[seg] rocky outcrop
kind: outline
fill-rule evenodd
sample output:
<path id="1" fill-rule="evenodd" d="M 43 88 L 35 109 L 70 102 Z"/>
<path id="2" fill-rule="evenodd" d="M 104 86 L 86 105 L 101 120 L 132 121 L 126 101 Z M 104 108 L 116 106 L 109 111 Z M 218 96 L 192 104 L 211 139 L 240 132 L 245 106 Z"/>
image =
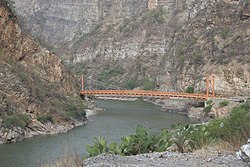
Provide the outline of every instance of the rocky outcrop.
<path id="1" fill-rule="evenodd" d="M 17 23 L 16 17 L 10 10 L 6 1 L 1 1 L 0 6 L 0 92 L 0 126 L 0 142 L 7 142 L 18 141 L 26 137 L 32 136 L 35 134 L 57 133 L 71 128 L 77 124 L 86 120 L 84 109 L 87 104 L 80 99 L 79 95 L 79 89 L 76 78 L 71 73 L 65 69 L 61 59 L 57 57 L 45 48 L 41 46 L 31 38 L 23 34 Z"/>
<path id="2" fill-rule="evenodd" d="M 22 26 L 25 31 L 40 40 L 44 44 L 53 48 L 57 48 L 61 46 L 67 42 L 72 40 L 78 37 L 82 34 L 90 33 L 93 29 L 97 29 L 103 24 L 115 24 L 120 21 L 124 18 L 129 18 L 133 17 L 137 15 L 143 11 L 147 10 L 147 0 L 138 1 L 130 0 L 76 0 L 72 1 L 66 0 L 47 0 L 43 1 L 37 0 L 13 0 L 15 3 L 15 10 L 17 14 Z"/>
<path id="3" fill-rule="evenodd" d="M 247 144 L 244 144 L 236 154 L 237 158 L 242 160 L 247 163 L 248 163 L 249 166 L 250 164 L 250 140 L 249 138 Z"/>

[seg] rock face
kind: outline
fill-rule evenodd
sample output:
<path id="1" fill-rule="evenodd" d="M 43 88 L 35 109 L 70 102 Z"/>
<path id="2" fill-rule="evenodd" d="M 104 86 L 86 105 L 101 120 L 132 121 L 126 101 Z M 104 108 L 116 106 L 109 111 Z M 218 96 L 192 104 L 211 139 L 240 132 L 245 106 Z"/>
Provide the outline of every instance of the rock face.
<path id="1" fill-rule="evenodd" d="M 243 160 L 243 161 L 248 163 L 249 166 L 250 164 L 250 140 L 249 138 L 247 144 L 243 145 L 240 149 L 236 154 L 237 158 Z"/>
<path id="2" fill-rule="evenodd" d="M 25 31 L 30 33 L 41 41 L 49 46 L 53 46 L 53 48 L 60 46 L 76 37 L 82 34 L 88 33 L 105 23 L 111 24 L 115 24 L 120 21 L 124 18 L 129 17 L 133 17 L 137 15 L 141 12 L 147 10 L 147 1 L 145 0 L 140 1 L 128 0 L 76 0 L 72 1 L 66 0 L 47 0 L 43 1 L 37 0 L 13 0 L 15 3 L 16 11 L 20 20 Z"/>
<path id="3" fill-rule="evenodd" d="M 250 92 L 250 46 L 249 2 L 244 0 L 237 1 L 233 0 L 204 0 L 200 1 L 192 0 L 164 0 L 134 1 L 130 0 L 114 1 L 69 1 L 50 1 L 42 2 L 27 0 L 15 0 L 17 12 L 25 29 L 35 36 L 39 36 L 50 45 L 58 43 L 56 52 L 60 55 L 64 55 L 64 59 L 76 73 L 80 74 L 84 73 L 92 78 L 109 84 L 132 89 L 138 87 L 149 89 L 160 89 L 166 91 L 184 91 L 187 86 L 193 86 L 197 92 L 205 92 L 205 76 L 214 75 L 216 94 L 235 96 L 248 96 Z M 85 11 L 85 14 L 74 14 Z M 62 41 L 67 42 L 63 46 Z M 43 28 L 37 25 L 44 25 Z M 54 39 L 50 40 L 46 36 Z M 39 24 L 35 20 L 39 20 Z"/>
<path id="4" fill-rule="evenodd" d="M 217 94 L 233 96 L 248 96 L 250 92 L 250 56 L 249 51 L 250 47 L 250 26 L 249 19 L 245 13 L 249 5 L 240 1 L 208 1 L 170 1 L 162 6 L 144 13 L 138 18 L 124 21 L 110 30 L 102 31 L 75 41 L 70 49 L 65 59 L 75 65 L 83 66 L 87 75 L 92 75 L 92 78 L 111 84 L 118 85 L 122 87 L 131 88 L 144 85 L 150 85 L 150 89 L 158 88 L 165 91 L 183 91 L 189 86 L 193 86 L 197 92 L 205 92 L 205 76 L 215 75 L 215 89 Z M 78 70 L 74 65 L 74 69 Z"/>
<path id="5" fill-rule="evenodd" d="M 55 133 L 60 131 L 58 130 L 47 130 L 57 126 L 61 126 L 65 129 L 69 129 L 78 122 L 71 118 L 77 118 L 82 121 L 86 120 L 84 109 L 85 105 L 78 95 L 79 90 L 75 77 L 69 72 L 65 68 L 62 63 L 62 60 L 54 55 L 49 51 L 41 46 L 31 38 L 23 34 L 17 23 L 16 17 L 13 14 L 5 1 L 1 1 L 0 6 L 0 92 L 0 143 L 5 142 L 18 141 L 26 137 L 29 137 L 31 133 Z M 37 129 L 32 128 L 33 122 L 37 122 L 38 119 L 40 124 L 36 124 Z M 51 126 L 47 127 L 41 124 L 46 124 L 50 122 L 53 122 Z"/>

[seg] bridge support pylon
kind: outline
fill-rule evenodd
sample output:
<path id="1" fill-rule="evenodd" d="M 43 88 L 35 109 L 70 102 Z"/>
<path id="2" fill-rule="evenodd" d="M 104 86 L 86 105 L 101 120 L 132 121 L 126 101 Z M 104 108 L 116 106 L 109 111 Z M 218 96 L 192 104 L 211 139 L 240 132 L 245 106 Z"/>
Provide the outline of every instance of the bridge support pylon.
<path id="1" fill-rule="evenodd" d="M 208 77 L 207 75 L 206 80 L 206 97 L 208 100 L 209 96 L 210 88 L 212 92 L 212 98 L 216 97 L 215 96 L 215 86 L 214 82 L 215 76 Z"/>
<path id="2" fill-rule="evenodd" d="M 84 76 L 82 74 L 82 90 L 81 91 L 83 95 L 85 94 L 84 89 L 85 89 L 84 86 Z"/>

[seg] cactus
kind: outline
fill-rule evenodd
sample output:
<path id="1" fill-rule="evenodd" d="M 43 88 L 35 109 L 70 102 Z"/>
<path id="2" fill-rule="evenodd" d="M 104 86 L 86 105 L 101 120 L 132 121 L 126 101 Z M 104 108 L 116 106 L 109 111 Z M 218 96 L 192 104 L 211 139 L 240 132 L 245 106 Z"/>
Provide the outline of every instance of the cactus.
<path id="1" fill-rule="evenodd" d="M 168 132 L 167 130 L 163 130 L 159 135 L 152 134 L 148 132 L 146 128 L 140 125 L 139 125 L 136 130 L 136 134 L 125 137 L 122 138 L 122 140 L 121 149 L 122 149 L 124 154 L 127 155 L 134 155 L 143 153 L 147 153 L 156 151 L 163 152 L 161 151 L 166 151 L 169 146 L 170 148 L 171 143 L 169 141 Z"/>
<path id="2" fill-rule="evenodd" d="M 104 153 L 115 154 L 117 154 L 122 155 L 122 151 L 117 143 L 114 143 L 116 142 L 111 143 L 108 147 L 106 139 L 104 137 L 100 137 L 98 138 L 94 137 L 93 140 L 94 144 L 93 146 L 87 145 L 86 146 L 86 150 L 88 153 L 90 157 L 96 156 Z"/>
<path id="3" fill-rule="evenodd" d="M 94 144 L 93 146 L 88 145 L 87 144 L 86 149 L 90 157 L 96 156 L 101 154 L 103 153 L 123 155 L 134 155 L 143 153 L 147 153 L 156 151 L 160 152 L 168 150 L 167 149 L 171 144 L 169 138 L 168 131 L 164 130 L 158 135 L 153 134 L 149 133 L 147 129 L 140 125 L 136 128 L 136 133 L 122 138 L 122 142 L 120 145 L 114 142 L 108 145 L 107 146 L 107 141 L 102 137 L 97 138 L 93 138 Z"/>
<path id="4" fill-rule="evenodd" d="M 86 144 L 86 149 L 89 154 L 90 157 L 95 156 L 96 156 L 103 153 L 107 153 L 108 149 L 107 144 L 107 140 L 106 142 L 105 138 L 101 137 L 97 138 L 95 137 L 93 138 L 94 144 L 93 146 L 87 145 Z"/>

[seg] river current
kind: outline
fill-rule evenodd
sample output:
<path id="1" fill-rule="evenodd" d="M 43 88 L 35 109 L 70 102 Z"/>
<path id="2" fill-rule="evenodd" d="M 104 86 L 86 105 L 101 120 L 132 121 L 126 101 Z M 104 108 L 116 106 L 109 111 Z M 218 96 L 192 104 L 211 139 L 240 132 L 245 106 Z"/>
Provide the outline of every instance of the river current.
<path id="1" fill-rule="evenodd" d="M 164 128 L 168 128 L 172 125 L 170 124 L 181 123 L 185 124 L 190 123 L 190 119 L 186 115 L 174 113 L 170 113 L 161 111 L 161 107 L 140 100 L 134 101 L 125 101 L 103 100 L 96 100 L 96 106 L 106 109 L 94 116 L 90 117 L 92 121 L 85 125 L 76 128 L 64 134 L 40 136 L 15 143 L 0 145 L 0 167 L 30 167 L 41 166 L 41 164 L 52 163 L 57 159 L 59 159 L 66 153 L 77 153 L 81 155 L 86 154 L 85 145 L 92 143 L 92 137 L 103 136 L 109 141 L 120 141 L 120 138 L 126 135 L 134 133 L 137 125 L 140 124 L 149 128 L 153 132 L 157 132 Z"/>

